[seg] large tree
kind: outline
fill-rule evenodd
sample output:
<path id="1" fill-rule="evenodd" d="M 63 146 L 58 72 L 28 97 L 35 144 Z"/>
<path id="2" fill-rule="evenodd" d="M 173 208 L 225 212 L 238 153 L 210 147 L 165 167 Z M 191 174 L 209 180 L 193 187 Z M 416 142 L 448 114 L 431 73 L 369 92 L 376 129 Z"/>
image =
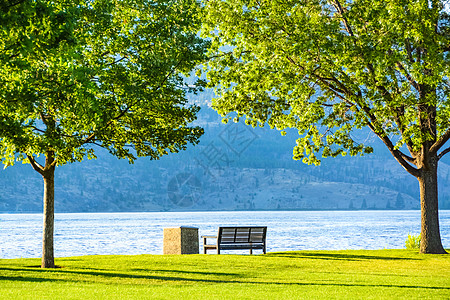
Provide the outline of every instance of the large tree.
<path id="1" fill-rule="evenodd" d="M 421 253 L 445 253 L 440 236 L 438 213 L 437 169 L 439 160 L 450 151 L 446 144 L 450 137 L 450 105 L 449 92 L 450 32 L 447 2 L 434 0 L 398 0 L 392 1 L 360 0 L 207 0 L 204 32 L 213 42 L 208 76 L 211 85 L 216 87 L 218 98 L 213 101 L 214 108 L 229 119 L 233 112 L 237 113 L 237 118 L 245 116 L 247 124 L 255 126 L 267 124 L 276 129 L 297 128 L 300 136 L 294 149 L 294 159 L 300 159 L 307 163 L 320 163 L 318 156 L 356 155 L 372 152 L 372 148 L 355 138 L 355 131 L 367 126 L 384 143 L 398 163 L 419 181 L 421 208 Z"/>
<path id="2" fill-rule="evenodd" d="M 54 173 L 57 166 L 96 157 L 94 151 L 96 147 L 104 148 L 117 157 L 127 159 L 132 163 L 139 155 L 156 159 L 163 155 L 185 149 L 188 143 L 196 144 L 204 130 L 189 125 L 195 118 L 199 107 L 187 104 L 186 93 L 196 91 L 195 86 L 187 85 L 184 79 L 198 63 L 204 59 L 206 44 L 197 34 L 199 30 L 199 4 L 194 0 L 165 1 L 129 0 L 70 0 L 56 1 L 34 0 L 0 1 L 0 159 L 8 166 L 17 161 L 28 163 L 44 178 L 44 221 L 42 267 L 54 267 L 53 235 L 54 225 Z"/>

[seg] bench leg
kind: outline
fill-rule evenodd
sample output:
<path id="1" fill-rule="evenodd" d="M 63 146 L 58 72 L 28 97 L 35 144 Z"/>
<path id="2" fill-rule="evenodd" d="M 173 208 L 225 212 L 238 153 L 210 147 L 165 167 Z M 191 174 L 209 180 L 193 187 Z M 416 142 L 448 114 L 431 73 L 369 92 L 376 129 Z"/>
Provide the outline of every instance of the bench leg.
<path id="1" fill-rule="evenodd" d="M 252 249 L 251 250 L 251 247 L 249 251 L 251 256 L 253 253 Z"/>
<path id="2" fill-rule="evenodd" d="M 221 248 L 217 247 L 217 254 L 220 255 L 220 249 Z"/>

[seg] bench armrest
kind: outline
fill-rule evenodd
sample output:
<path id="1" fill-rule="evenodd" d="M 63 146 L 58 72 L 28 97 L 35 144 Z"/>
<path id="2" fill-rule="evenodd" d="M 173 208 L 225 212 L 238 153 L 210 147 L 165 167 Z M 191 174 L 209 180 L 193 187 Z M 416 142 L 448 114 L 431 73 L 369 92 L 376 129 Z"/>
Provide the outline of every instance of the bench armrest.
<path id="1" fill-rule="evenodd" d="M 201 236 L 201 237 L 206 239 L 207 238 L 217 238 L 217 236 Z"/>

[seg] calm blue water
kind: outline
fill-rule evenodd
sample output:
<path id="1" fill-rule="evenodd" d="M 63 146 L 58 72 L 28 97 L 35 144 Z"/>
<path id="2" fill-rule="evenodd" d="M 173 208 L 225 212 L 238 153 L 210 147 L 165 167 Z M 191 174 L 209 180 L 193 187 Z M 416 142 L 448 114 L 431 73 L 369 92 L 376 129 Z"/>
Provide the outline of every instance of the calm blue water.
<path id="1" fill-rule="evenodd" d="M 293 212 L 269 211 L 267 212 L 167 212 L 145 213 L 99 213 L 55 214 L 55 256 L 59 257 L 104 254 L 162 254 L 163 227 L 193 226 L 199 228 L 199 235 L 210 235 L 216 233 L 218 226 L 247 225 L 257 225 L 268 226 L 268 252 L 321 249 L 368 249 L 403 248 L 408 233 L 420 234 L 420 211 L 299 211 Z M 41 257 L 42 214 L 0 214 L 0 258 Z M 441 236 L 444 247 L 450 248 L 450 211 L 440 211 Z"/>

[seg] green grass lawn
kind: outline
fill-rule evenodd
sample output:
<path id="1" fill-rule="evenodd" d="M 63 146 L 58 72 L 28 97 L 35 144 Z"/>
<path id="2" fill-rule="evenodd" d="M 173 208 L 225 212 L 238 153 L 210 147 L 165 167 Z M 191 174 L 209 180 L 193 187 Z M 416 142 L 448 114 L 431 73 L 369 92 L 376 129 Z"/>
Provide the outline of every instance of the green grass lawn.
<path id="1" fill-rule="evenodd" d="M 420 255 L 413 251 L 403 250 L 347 250 L 345 251 L 309 251 L 274 253 L 263 255 L 150 255 L 124 256 L 93 256 L 58 258 L 55 263 L 62 268 L 54 269 L 41 269 L 37 267 L 40 263 L 40 259 L 0 259 L 0 299 L 219 299 L 363 299 L 450 299 L 450 255 Z"/>

